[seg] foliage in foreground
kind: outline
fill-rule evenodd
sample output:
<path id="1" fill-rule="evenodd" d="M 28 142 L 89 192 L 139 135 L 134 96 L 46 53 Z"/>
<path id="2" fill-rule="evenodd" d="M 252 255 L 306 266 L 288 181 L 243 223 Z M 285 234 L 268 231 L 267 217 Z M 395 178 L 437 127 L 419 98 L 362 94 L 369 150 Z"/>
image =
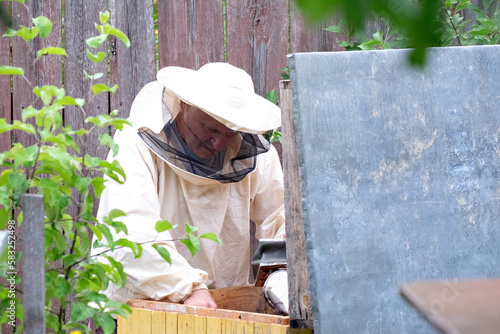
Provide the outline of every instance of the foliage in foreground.
<path id="1" fill-rule="evenodd" d="M 128 121 L 118 117 L 116 110 L 107 115 L 90 116 L 85 118 L 86 126 L 76 130 L 65 124 L 61 112 L 70 105 L 86 116 L 84 99 L 67 96 L 64 88 L 51 85 L 32 87 L 37 99 L 32 105 L 22 110 L 22 121 L 9 122 L 0 118 L 0 133 L 20 131 L 28 135 L 31 146 L 13 142 L 12 148 L 0 154 L 0 229 L 17 230 L 22 221 L 21 196 L 26 193 L 44 194 L 46 315 L 47 328 L 59 333 L 71 332 L 76 329 L 85 332 L 89 331 L 84 321 L 90 318 L 107 333 L 112 333 L 116 327 L 112 315 L 126 316 L 131 310 L 127 305 L 109 300 L 102 292 L 111 282 L 120 287 L 124 285 L 127 278 L 122 265 L 110 256 L 110 252 L 119 248 L 129 248 L 137 258 L 141 256 L 142 245 L 126 238 L 127 228 L 119 219 L 126 214 L 119 210 L 112 210 L 102 223 L 98 223 L 93 214 L 93 197 L 99 198 L 105 186 L 105 176 L 120 183 L 125 182 L 126 176 L 117 160 L 105 160 L 87 153 L 90 136 L 100 133 L 98 137 L 100 145 L 109 147 L 114 158 L 119 148 L 109 134 L 112 127 L 118 130 L 130 125 Z M 95 24 L 98 34 L 86 40 L 88 58 L 96 64 L 106 60 L 107 55 L 103 52 L 90 50 L 100 48 L 111 34 L 130 47 L 130 42 L 127 36 L 108 23 L 109 12 L 100 13 L 100 24 Z M 0 285 L 0 322 L 16 326 L 16 333 L 23 333 L 22 305 L 8 286 Z M 50 34 L 53 25 L 48 18 L 42 16 L 32 19 L 32 26 L 23 26 L 18 30 L 9 29 L 3 37 L 10 38 L 23 38 L 28 44 L 36 38 L 44 38 Z M 0 256 L 0 277 L 10 278 L 16 270 L 21 253 L 7 249 Z M 194 255 L 200 248 L 199 237 L 219 242 L 218 237 L 211 233 L 196 235 L 197 228 L 186 224 L 186 238 L 181 240 Z M 93 82 L 102 78 L 105 83 L 108 77 L 103 73 L 85 73 L 85 78 L 92 81 L 92 91 L 94 95 L 115 93 L 119 86 Z M 161 233 L 175 227 L 167 221 L 160 221 L 156 223 L 157 239 L 148 241 L 169 264 L 170 256 L 168 250 L 160 245 L 167 240 L 162 240 Z M 0 75 L 17 76 L 29 82 L 25 76 L 23 67 L 0 66 Z M 48 47 L 37 52 L 36 59 L 47 56 L 67 56 L 66 51 L 58 47 Z M 107 263 L 96 262 L 90 255 L 93 233 L 95 237 L 94 248 L 102 248 L 100 255 L 108 259 Z M 17 289 L 21 286 L 20 277 L 14 275 L 13 282 Z M 9 311 L 10 305 L 15 305 L 15 315 Z M 71 316 L 66 316 L 67 307 L 71 309 Z M 42 107 L 34 107 L 40 100 Z M 12 233 L 13 240 L 18 235 Z"/>

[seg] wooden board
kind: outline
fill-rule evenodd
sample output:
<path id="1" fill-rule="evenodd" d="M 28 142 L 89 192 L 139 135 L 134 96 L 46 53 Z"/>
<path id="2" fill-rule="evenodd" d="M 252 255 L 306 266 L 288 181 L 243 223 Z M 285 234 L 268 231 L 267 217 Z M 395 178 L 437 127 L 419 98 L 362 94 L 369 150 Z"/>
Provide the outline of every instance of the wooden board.
<path id="1" fill-rule="evenodd" d="M 186 1 L 158 1 L 158 24 L 159 64 L 160 68 L 167 66 L 179 66 L 196 69 L 209 62 L 220 62 L 224 61 L 224 37 L 222 0 L 204 1 L 206 0 L 188 0 Z"/>
<path id="2" fill-rule="evenodd" d="M 312 329 L 312 312 L 310 300 L 309 275 L 307 264 L 307 259 L 305 245 L 305 239 L 302 209 L 302 197 L 295 132 L 293 112 L 292 95 L 290 81 L 280 81 L 280 87 L 282 118 L 283 152 L 283 164 L 285 199 L 285 206 L 287 221 L 286 229 L 287 243 L 287 264 L 289 299 L 289 314 L 291 321 L 291 326 L 295 328 L 307 328 Z"/>
<path id="3" fill-rule="evenodd" d="M 249 312 L 254 312 L 266 314 L 277 314 L 265 301 L 262 287 L 256 287 L 252 285 L 245 285 L 247 286 L 232 287 L 213 289 L 209 290 L 219 309 L 235 310 Z"/>
<path id="4" fill-rule="evenodd" d="M 11 76 L 2 75 L 0 78 L 0 118 L 5 118 L 8 123 L 10 123 L 12 118 L 11 101 Z M 0 62 L 0 66 L 10 65 L 10 38 L 0 37 Z M 11 136 L 10 132 L 6 132 L 0 135 L 0 153 L 11 148 Z M 0 2 L 0 6 L 5 13 L 9 13 L 9 2 Z M 8 29 L 2 24 L 0 24 L 0 36 L 2 36 Z"/>
<path id="5" fill-rule="evenodd" d="M 253 77 L 256 94 L 264 96 L 272 89 L 278 90 L 281 68 L 287 66 L 286 57 L 288 50 L 288 8 L 286 0 L 246 0 L 242 1 L 228 0 L 226 4 L 227 20 L 227 61 L 232 64 L 245 70 Z"/>
<path id="6" fill-rule="evenodd" d="M 465 280 L 453 280 L 430 282 L 421 282 L 402 285 L 399 292 L 437 328 L 447 334 L 489 334 L 498 333 L 500 326 L 500 279 L 463 281 Z"/>
<path id="7" fill-rule="evenodd" d="M 142 87 L 149 82 L 155 80 L 156 76 L 155 42 L 154 37 L 153 1 L 111 0 L 109 4 L 111 14 L 110 19 L 111 24 L 125 33 L 129 38 L 132 45 L 128 49 L 123 42 L 114 36 L 110 37 L 110 79 L 113 84 L 118 84 L 119 88 L 116 93 L 111 95 L 110 100 L 110 110 L 120 110 L 119 116 L 124 118 L 128 117 L 133 100 Z M 139 20 L 134 18 L 142 18 Z"/>
<path id="8" fill-rule="evenodd" d="M 188 306 L 180 304 L 166 302 L 143 300 L 134 299 L 127 302 L 130 307 L 155 311 L 167 312 L 186 315 L 192 315 L 216 318 L 225 319 L 230 319 L 272 324 L 289 325 L 289 319 L 288 317 L 273 315 L 231 310 L 219 309 L 212 309 L 200 307 Z"/>

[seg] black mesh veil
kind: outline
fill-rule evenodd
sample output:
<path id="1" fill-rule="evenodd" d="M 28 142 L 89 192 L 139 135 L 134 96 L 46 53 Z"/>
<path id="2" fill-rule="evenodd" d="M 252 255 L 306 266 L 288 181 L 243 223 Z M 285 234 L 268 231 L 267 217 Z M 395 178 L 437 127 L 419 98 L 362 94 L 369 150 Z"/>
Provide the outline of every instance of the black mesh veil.
<path id="1" fill-rule="evenodd" d="M 268 151 L 270 147 L 270 143 L 261 135 L 252 134 L 240 132 L 234 137 L 230 145 L 225 149 L 217 153 L 213 158 L 207 159 L 203 159 L 195 155 L 189 148 L 185 142 L 181 137 L 177 128 L 175 120 L 171 120 L 165 124 L 163 130 L 159 133 L 155 133 L 147 127 L 141 127 L 138 131 L 138 135 L 151 150 L 160 157 L 167 162 L 190 173 L 210 179 L 216 180 L 222 183 L 238 182 L 255 169 L 257 160 L 257 155 Z"/>

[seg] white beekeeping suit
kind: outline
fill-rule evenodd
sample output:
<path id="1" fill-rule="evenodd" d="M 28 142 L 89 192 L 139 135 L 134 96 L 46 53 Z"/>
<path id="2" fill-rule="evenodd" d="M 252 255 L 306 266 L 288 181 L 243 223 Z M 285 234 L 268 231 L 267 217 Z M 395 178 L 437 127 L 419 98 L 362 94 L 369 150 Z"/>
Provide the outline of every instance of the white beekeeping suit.
<path id="1" fill-rule="evenodd" d="M 178 241 L 171 241 L 161 244 L 170 251 L 172 265 L 168 264 L 149 244 L 143 244 L 143 256 L 137 260 L 128 249 L 115 250 L 112 256 L 123 265 L 128 278 L 126 286 L 120 290 L 111 285 L 105 292 L 111 299 L 123 302 L 135 298 L 164 299 L 179 303 L 197 289 L 216 288 L 246 284 L 248 280 L 250 251 L 249 246 L 249 224 L 251 219 L 257 226 L 257 238 L 272 238 L 284 235 L 284 212 L 283 175 L 276 150 L 259 135 L 280 125 L 280 112 L 278 107 L 254 93 L 252 81 L 244 71 L 224 63 L 210 63 L 195 71 L 177 67 L 166 67 L 158 73 L 158 80 L 150 83 L 143 88 L 133 103 L 129 119 L 134 125 L 115 134 L 115 140 L 121 149 L 116 157 L 125 171 L 128 180 L 122 185 L 109 179 L 100 201 L 98 215 L 99 221 L 113 209 L 120 209 L 128 215 L 120 218 L 128 227 L 128 238 L 136 242 L 145 242 L 160 239 L 175 240 L 185 235 L 184 222 L 197 226 L 200 233 L 214 232 L 222 240 L 221 246 L 211 240 L 201 239 L 202 249 L 193 257 L 185 246 Z M 204 160 L 196 158 L 171 126 L 179 112 L 180 101 L 197 107 L 238 134 L 230 146 L 219 155 L 223 165 L 206 167 Z M 158 220 L 168 220 L 179 228 L 157 235 L 155 225 Z"/>

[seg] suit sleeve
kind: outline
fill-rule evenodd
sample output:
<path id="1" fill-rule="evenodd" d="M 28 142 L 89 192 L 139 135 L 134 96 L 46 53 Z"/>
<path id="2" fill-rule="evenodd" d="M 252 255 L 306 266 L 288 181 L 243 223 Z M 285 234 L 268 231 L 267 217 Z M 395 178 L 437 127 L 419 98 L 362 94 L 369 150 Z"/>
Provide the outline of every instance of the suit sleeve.
<path id="1" fill-rule="evenodd" d="M 202 288 L 206 288 L 207 272 L 191 267 L 184 257 L 179 254 L 168 231 L 158 234 L 155 229 L 156 222 L 161 219 L 160 214 L 160 205 L 158 195 L 158 175 L 156 165 L 156 156 L 142 142 L 133 128 L 127 128 L 115 135 L 115 140 L 121 148 L 116 158 L 124 169 L 127 179 L 125 183 L 121 184 L 108 179 L 100 201 L 98 216 L 99 221 L 113 209 L 119 209 L 125 212 L 128 216 L 118 219 L 127 225 L 128 237 L 121 231 L 114 239 L 122 237 L 143 244 L 142 256 L 136 259 L 131 251 L 127 248 L 116 249 L 112 254 L 113 258 L 122 264 L 127 275 L 127 282 L 125 287 L 121 289 L 112 286 L 105 292 L 113 299 L 123 302 L 131 298 L 146 298 L 155 300 L 166 299 L 173 302 L 179 302 L 193 291 Z M 169 251 L 172 264 L 167 263 L 152 246 L 154 240 Z M 99 253 L 99 248 L 93 252 Z"/>

